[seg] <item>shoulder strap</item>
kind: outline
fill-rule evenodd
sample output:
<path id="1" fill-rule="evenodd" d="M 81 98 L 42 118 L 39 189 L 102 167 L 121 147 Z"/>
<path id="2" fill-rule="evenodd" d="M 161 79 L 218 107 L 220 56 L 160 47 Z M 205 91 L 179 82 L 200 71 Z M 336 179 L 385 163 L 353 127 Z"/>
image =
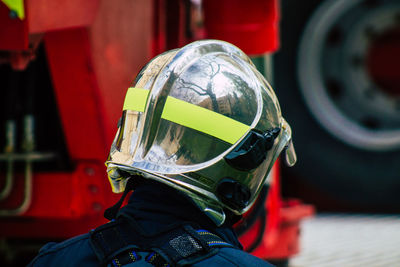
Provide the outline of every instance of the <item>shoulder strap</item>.
<path id="1" fill-rule="evenodd" d="M 162 266 L 179 266 L 188 264 L 192 264 L 204 258 L 206 258 L 216 253 L 215 248 L 228 247 L 232 248 L 234 246 L 224 241 L 218 236 L 206 230 L 200 229 L 195 230 L 191 225 L 181 225 L 155 236 L 149 236 L 142 233 L 135 227 L 124 220 L 119 220 L 111 222 L 91 231 L 90 240 L 93 249 L 102 266 L 109 264 L 117 267 L 141 260 L 143 260 L 157 267 Z"/>

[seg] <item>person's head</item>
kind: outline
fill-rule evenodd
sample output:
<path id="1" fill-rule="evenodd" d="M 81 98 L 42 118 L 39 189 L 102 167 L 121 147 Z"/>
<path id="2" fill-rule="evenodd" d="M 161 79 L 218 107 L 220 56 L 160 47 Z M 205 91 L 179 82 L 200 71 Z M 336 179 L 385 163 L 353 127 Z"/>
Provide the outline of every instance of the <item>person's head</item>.
<path id="1" fill-rule="evenodd" d="M 281 152 L 287 147 L 287 160 L 290 166 L 295 163 L 295 156 L 291 141 L 291 129 L 282 116 L 277 98 L 267 81 L 256 69 L 249 58 L 238 48 L 226 42 L 214 40 L 205 40 L 192 43 L 182 48 L 166 52 L 152 59 L 138 74 L 132 87 L 128 89 L 123 108 L 122 118 L 106 164 L 110 182 L 114 192 L 122 192 L 130 175 L 137 175 L 163 183 L 182 192 L 191 198 L 196 205 L 218 225 L 224 223 L 226 209 L 238 215 L 242 214 L 248 210 L 254 202 L 267 178 L 273 164 Z"/>

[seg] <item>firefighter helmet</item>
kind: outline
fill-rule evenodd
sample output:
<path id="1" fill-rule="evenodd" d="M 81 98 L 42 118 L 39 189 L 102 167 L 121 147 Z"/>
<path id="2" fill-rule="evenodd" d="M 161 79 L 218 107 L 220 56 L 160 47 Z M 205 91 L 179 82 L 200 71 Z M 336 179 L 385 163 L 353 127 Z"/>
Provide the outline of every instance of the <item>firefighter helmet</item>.
<path id="1" fill-rule="evenodd" d="M 137 76 L 133 86 L 128 89 L 123 108 L 123 115 L 106 164 L 110 183 L 114 192 L 122 192 L 130 175 L 135 174 L 167 184 L 189 196 L 218 226 L 225 221 L 224 209 L 228 209 L 237 214 L 242 214 L 250 208 L 260 191 L 273 164 L 282 150 L 286 149 L 287 161 L 291 166 L 296 160 L 291 140 L 291 128 L 282 117 L 278 101 L 271 87 L 245 54 L 238 48 L 226 42 L 214 40 L 202 40 L 190 44 L 180 49 L 171 50 L 156 57 L 147 64 Z"/>

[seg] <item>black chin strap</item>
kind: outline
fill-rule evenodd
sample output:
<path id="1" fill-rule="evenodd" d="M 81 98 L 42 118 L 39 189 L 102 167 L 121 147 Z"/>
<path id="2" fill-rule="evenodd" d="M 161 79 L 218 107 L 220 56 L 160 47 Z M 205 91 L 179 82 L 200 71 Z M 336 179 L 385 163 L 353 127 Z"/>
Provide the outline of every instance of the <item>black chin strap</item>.
<path id="1" fill-rule="evenodd" d="M 125 198 L 130 191 L 134 190 L 137 184 L 138 177 L 134 175 L 135 176 L 131 176 L 128 180 L 123 194 L 118 202 L 112 206 L 106 209 L 104 213 L 104 217 L 110 221 L 116 218 L 118 212 L 122 205 Z"/>

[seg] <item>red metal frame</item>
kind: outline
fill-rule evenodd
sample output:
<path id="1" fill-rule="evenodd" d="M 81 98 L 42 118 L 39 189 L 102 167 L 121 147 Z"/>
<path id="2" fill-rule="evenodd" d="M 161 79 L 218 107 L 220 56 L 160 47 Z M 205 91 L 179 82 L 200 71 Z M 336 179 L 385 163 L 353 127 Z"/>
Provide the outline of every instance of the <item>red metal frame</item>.
<path id="1" fill-rule="evenodd" d="M 246 53 L 250 55 L 260 55 L 269 52 L 273 52 L 277 50 L 279 46 L 279 33 L 278 29 L 279 15 L 279 4 L 278 0 L 246 0 L 245 2 L 241 0 L 223 0 L 219 1 L 209 0 L 203 0 L 204 12 L 205 15 L 204 20 L 207 38 L 212 38 L 224 40 L 234 44 L 240 48 Z"/>
<path id="2" fill-rule="evenodd" d="M 0 41 L 1 39 L 0 46 L 0 50 L 21 50 L 28 49 L 29 40 L 28 35 L 28 26 L 27 19 L 22 20 L 17 17 L 16 18 L 10 17 L 10 10 L 4 3 L 0 1 Z M 26 12 L 25 16 L 28 17 L 28 12 Z"/>
<path id="3" fill-rule="evenodd" d="M 37 20 L 26 19 L 22 22 L 33 32 L 29 32 L 29 38 L 41 31 L 61 122 L 69 155 L 75 168 L 70 172 L 53 172 L 49 173 L 37 172 L 33 173 L 32 202 L 28 210 L 22 216 L 2 218 L 0 222 L 0 238 L 64 238 L 86 232 L 92 228 L 107 221 L 103 218 L 103 210 L 115 203 L 120 196 L 112 193 L 106 176 L 104 162 L 116 128 L 126 90 L 137 72 L 150 58 L 150 45 L 151 32 L 140 32 L 146 28 L 139 24 L 149 20 L 145 23 L 151 26 L 151 16 L 147 16 L 152 8 L 148 1 L 132 5 L 130 0 L 122 0 L 118 4 L 106 1 L 99 6 L 97 0 L 82 4 L 61 3 L 62 10 L 59 5 L 34 5 L 42 0 L 31 0 L 25 6 L 32 9 L 25 11 Z M 9 198 L 1 202 L 0 208 L 14 208 L 21 202 L 23 193 L 23 174 L 15 173 L 15 185 Z M 129 31 L 117 27 L 119 23 L 128 24 L 135 13 L 136 27 L 130 27 Z M 9 37 L 0 31 L 0 44 Z M 10 43 L 13 48 L 26 49 L 18 44 Z M 7 17 L 0 17 L 0 21 L 10 19 L 7 12 L 3 12 Z M 107 31 L 103 29 L 105 24 L 114 26 Z M 132 44 L 136 44 L 136 51 L 131 51 Z M 1 48 L 11 53 L 6 46 Z M 13 32 L 17 37 L 19 32 Z"/>
<path id="4" fill-rule="evenodd" d="M 0 236 L 7 237 L 68 237 L 89 230 L 90 222 L 98 225 L 106 221 L 102 217 L 102 210 L 117 200 L 117 196 L 111 193 L 105 174 L 104 160 L 106 159 L 108 147 L 105 135 L 106 130 L 111 131 L 110 127 L 105 127 L 102 115 L 102 100 L 99 95 L 99 90 L 91 64 L 89 40 L 87 30 L 83 28 L 77 28 L 69 30 L 59 31 L 47 33 L 44 38 L 48 61 L 67 145 L 69 154 L 75 166 L 74 171 L 70 173 L 34 173 L 33 196 L 32 203 L 29 209 L 22 217 L 36 219 L 22 221 L 17 218 L 10 218 L 6 220 L 12 223 L 7 227 L 0 227 Z M 23 184 L 19 183 L 14 187 L 14 192 L 6 202 L 10 203 L 20 203 Z M 44 228 L 43 224 L 50 222 L 48 227 Z M 29 229 L 29 232 L 21 231 L 21 229 Z M 121 97 L 125 93 L 121 90 Z"/>

